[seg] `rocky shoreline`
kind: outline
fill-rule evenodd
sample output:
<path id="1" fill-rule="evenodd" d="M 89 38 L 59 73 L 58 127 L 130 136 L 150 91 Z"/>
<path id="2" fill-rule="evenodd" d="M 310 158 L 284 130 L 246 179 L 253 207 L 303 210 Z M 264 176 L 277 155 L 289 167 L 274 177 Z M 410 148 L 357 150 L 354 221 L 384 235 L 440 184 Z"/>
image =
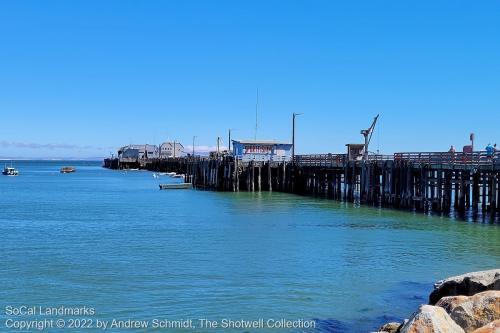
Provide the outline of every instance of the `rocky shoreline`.
<path id="1" fill-rule="evenodd" d="M 429 305 L 423 305 L 408 319 L 401 323 L 396 322 L 388 323 L 379 328 L 377 333 L 500 333 L 500 269 L 468 273 L 438 281 L 434 286 L 434 291 L 429 295 Z"/>

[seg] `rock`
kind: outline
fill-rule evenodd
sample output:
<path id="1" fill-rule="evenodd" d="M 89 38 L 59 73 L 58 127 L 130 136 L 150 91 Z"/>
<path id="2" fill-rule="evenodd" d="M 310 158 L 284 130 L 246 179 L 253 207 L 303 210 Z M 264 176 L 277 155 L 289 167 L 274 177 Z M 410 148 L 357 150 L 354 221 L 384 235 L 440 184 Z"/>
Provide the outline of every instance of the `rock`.
<path id="1" fill-rule="evenodd" d="M 472 332 L 473 333 L 500 333 L 500 320 L 495 320 L 495 321 L 488 324 Z"/>
<path id="2" fill-rule="evenodd" d="M 473 331 L 495 320 L 500 319 L 500 291 L 494 290 L 484 291 L 473 296 L 455 296 L 443 297 L 436 305 L 444 308 L 451 318 L 468 333 Z"/>
<path id="3" fill-rule="evenodd" d="M 416 313 L 414 313 L 410 320 L 399 329 L 399 333 L 464 333 L 464 330 L 455 323 L 444 309 L 440 307 L 428 305 L 422 305 Z"/>
<path id="4" fill-rule="evenodd" d="M 469 273 L 445 279 L 446 280 L 438 281 L 434 286 L 435 290 L 430 295 L 429 300 L 429 304 L 434 305 L 443 297 L 448 296 L 456 296 L 458 295 L 471 296 L 477 293 L 488 290 L 500 290 L 500 269 Z"/>
<path id="5" fill-rule="evenodd" d="M 450 314 L 454 308 L 468 301 L 470 296 L 447 296 L 442 298 L 436 303 L 436 307 L 437 306 L 444 308 L 448 314 Z"/>
<path id="6" fill-rule="evenodd" d="M 400 326 L 401 328 L 402 324 L 397 322 L 391 322 L 386 324 L 385 324 L 378 329 L 379 332 L 394 333 L 396 333 Z"/>

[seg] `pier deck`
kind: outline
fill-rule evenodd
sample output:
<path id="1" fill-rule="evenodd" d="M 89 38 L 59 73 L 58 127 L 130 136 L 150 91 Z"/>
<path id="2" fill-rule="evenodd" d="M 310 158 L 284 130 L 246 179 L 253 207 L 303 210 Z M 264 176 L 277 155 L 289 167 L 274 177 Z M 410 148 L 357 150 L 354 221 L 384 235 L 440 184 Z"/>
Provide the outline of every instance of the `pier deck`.
<path id="1" fill-rule="evenodd" d="M 197 188 L 221 191 L 277 191 L 307 195 L 323 196 L 331 199 L 400 208 L 426 211 L 447 212 L 451 210 L 464 211 L 469 208 L 486 212 L 495 213 L 500 211 L 499 196 L 500 182 L 500 152 L 488 157 L 484 152 L 469 153 L 398 153 L 391 155 L 369 155 L 366 160 L 349 160 L 345 154 L 296 155 L 292 162 L 243 162 L 228 156 L 214 158 L 192 157 L 146 160 L 124 163 L 120 163 L 116 160 L 105 160 L 105 166 L 113 169 L 133 167 L 138 167 L 154 171 L 184 173 L 186 182 L 191 183 Z"/>

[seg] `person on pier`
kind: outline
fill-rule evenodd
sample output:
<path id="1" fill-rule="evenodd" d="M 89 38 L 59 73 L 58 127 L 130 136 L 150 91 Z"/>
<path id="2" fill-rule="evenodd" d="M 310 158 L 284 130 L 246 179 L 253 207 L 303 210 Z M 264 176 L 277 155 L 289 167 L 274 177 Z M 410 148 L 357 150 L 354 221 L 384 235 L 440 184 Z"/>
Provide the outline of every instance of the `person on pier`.
<path id="1" fill-rule="evenodd" d="M 451 145 L 451 146 L 448 152 L 451 156 L 451 160 L 454 164 L 455 159 L 455 155 L 456 151 L 454 145 Z"/>
<path id="2" fill-rule="evenodd" d="M 486 154 L 488 159 L 492 159 L 494 153 L 496 149 L 490 144 L 492 143 L 490 143 L 486 146 L 485 151 L 486 149 Z"/>

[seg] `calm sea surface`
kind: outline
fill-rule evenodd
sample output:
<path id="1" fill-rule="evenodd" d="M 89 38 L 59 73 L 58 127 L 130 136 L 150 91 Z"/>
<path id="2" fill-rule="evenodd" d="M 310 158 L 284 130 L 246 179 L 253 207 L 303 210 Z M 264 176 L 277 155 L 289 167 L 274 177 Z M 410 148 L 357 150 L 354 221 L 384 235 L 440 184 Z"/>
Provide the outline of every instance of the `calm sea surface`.
<path id="1" fill-rule="evenodd" d="M 19 177 L 0 176 L 0 331 L 5 332 L 6 306 L 34 305 L 49 306 L 84 306 L 96 308 L 93 319 L 124 319 L 151 320 L 155 318 L 184 319 L 208 318 L 213 320 L 275 318 L 316 320 L 316 332 L 368 332 L 384 322 L 409 316 L 418 305 L 426 302 L 434 281 L 441 278 L 470 271 L 500 267 L 500 226 L 496 224 L 467 222 L 460 220 L 365 207 L 279 193 L 218 193 L 192 190 L 160 191 L 152 173 L 143 171 L 122 172 L 103 169 L 98 162 L 31 162 L 14 162 L 21 173 Z M 312 332 L 307 330 L 239 329 L 234 332 Z M 59 168 L 68 164 L 77 166 L 76 174 L 59 174 Z M 154 330 L 123 329 L 119 332 L 150 332 Z M 93 332 L 97 329 L 74 329 L 70 332 Z M 162 332 L 187 332 L 192 330 L 171 329 Z M 163 175 L 161 182 L 174 181 Z M 204 332 L 221 332 L 221 330 L 195 330 Z"/>

